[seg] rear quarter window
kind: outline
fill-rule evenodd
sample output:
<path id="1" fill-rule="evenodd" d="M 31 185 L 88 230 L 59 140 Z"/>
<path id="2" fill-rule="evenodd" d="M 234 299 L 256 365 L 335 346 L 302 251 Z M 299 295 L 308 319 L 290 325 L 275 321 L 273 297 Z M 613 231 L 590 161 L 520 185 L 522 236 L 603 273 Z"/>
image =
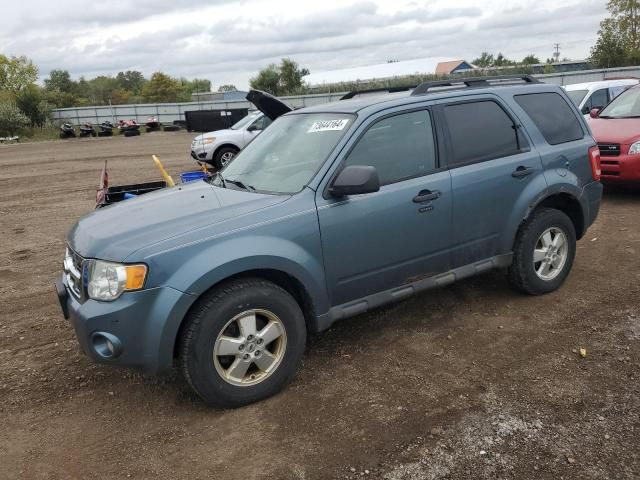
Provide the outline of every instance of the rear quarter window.
<path id="1" fill-rule="evenodd" d="M 551 92 L 518 95 L 514 96 L 515 100 L 531 119 L 540 131 L 547 142 L 551 145 L 556 145 L 577 140 L 584 138 L 584 133 L 578 119 L 573 110 L 561 94 Z"/>

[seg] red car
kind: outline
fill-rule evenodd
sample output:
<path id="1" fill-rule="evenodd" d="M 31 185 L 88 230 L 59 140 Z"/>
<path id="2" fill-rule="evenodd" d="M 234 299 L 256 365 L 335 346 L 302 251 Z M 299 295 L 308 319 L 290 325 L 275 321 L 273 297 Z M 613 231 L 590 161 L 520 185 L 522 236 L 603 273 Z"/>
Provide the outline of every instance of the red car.
<path id="1" fill-rule="evenodd" d="M 588 123 L 599 146 L 601 157 L 602 183 L 640 183 L 640 85 L 628 90 L 616 98 L 600 111 L 592 110 Z"/>

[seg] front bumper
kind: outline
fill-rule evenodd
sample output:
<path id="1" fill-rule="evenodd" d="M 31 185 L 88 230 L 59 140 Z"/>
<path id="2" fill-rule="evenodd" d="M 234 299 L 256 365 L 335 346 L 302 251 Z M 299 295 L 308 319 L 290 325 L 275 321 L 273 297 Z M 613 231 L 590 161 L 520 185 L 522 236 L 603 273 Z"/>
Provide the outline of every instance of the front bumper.
<path id="1" fill-rule="evenodd" d="M 90 299 L 81 304 L 69 291 L 63 279 L 59 278 L 56 282 L 56 290 L 65 318 L 69 318 L 73 326 L 79 343 L 85 353 L 96 362 L 133 368 L 154 374 L 163 372 L 171 368 L 173 361 L 174 346 L 180 325 L 195 297 L 169 287 L 162 287 L 132 292 L 126 292 L 114 302 L 102 302 Z M 107 338 L 117 347 L 114 355 L 106 356 L 104 346 Z"/>
<path id="2" fill-rule="evenodd" d="M 197 153 L 195 150 L 191 150 L 191 157 L 196 160 L 199 161 L 206 161 L 207 159 L 207 152 L 205 151 L 201 151 Z"/>
<path id="3" fill-rule="evenodd" d="M 628 150 L 629 146 L 624 145 L 619 156 L 601 156 L 601 164 L 602 174 L 601 181 L 605 183 L 633 183 L 640 182 L 640 154 L 628 155 Z"/>

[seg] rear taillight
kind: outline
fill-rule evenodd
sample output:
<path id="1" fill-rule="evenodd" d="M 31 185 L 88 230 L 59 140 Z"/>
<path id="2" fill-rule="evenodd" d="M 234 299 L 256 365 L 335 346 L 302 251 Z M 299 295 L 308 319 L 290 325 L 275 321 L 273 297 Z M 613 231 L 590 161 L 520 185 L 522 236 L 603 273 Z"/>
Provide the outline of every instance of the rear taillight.
<path id="1" fill-rule="evenodd" d="M 593 146 L 589 148 L 588 153 L 592 172 L 592 176 L 594 180 L 599 181 L 601 177 L 601 163 L 600 152 L 598 146 Z"/>

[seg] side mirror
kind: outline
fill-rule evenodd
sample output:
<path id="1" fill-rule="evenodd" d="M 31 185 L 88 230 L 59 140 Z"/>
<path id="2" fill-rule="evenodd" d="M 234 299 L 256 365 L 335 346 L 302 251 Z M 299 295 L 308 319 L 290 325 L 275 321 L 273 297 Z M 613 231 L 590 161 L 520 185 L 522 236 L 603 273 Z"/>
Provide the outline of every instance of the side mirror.
<path id="1" fill-rule="evenodd" d="M 260 130 L 255 124 L 254 125 L 250 125 L 247 129 L 248 132 L 251 132 Z"/>
<path id="2" fill-rule="evenodd" d="M 590 117 L 593 118 L 597 118 L 599 113 L 601 109 L 599 108 L 593 108 L 589 113 Z"/>
<path id="3" fill-rule="evenodd" d="M 344 168 L 335 179 L 329 190 L 330 194 L 335 197 L 343 197 L 349 195 L 363 194 L 377 192 L 380 188 L 380 184 L 378 174 L 376 168 L 372 166 L 351 165 Z"/>

